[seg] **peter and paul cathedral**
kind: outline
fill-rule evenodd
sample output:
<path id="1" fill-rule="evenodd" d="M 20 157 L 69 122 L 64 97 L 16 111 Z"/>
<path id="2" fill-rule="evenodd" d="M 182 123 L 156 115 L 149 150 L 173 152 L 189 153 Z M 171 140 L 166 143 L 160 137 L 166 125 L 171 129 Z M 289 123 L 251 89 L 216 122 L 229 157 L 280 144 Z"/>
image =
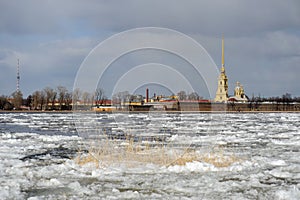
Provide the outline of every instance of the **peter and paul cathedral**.
<path id="1" fill-rule="evenodd" d="M 224 37 L 222 37 L 222 63 L 221 72 L 218 79 L 218 89 L 217 87 L 216 95 L 214 101 L 217 102 L 221 102 L 225 103 L 229 101 L 243 102 L 247 102 L 248 100 L 247 96 L 245 95 L 243 86 L 238 82 L 237 81 L 236 87 L 234 92 L 234 96 L 229 97 L 228 92 L 228 80 L 227 76 L 225 72 L 225 65 L 224 46 Z"/>

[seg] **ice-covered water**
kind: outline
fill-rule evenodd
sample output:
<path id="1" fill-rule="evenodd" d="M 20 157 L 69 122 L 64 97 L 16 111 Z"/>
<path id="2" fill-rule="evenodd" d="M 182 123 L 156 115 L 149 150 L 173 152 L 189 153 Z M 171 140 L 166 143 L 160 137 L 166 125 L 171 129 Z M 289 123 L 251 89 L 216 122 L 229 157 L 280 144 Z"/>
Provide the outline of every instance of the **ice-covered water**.
<path id="1" fill-rule="evenodd" d="M 150 163 L 136 167 L 129 167 L 120 165 L 96 168 L 93 164 L 81 165 L 76 164 L 74 158 L 78 152 L 86 150 L 85 139 L 79 137 L 73 122 L 72 114 L 64 113 L 0 113 L 0 199 L 105 199 L 270 199 L 300 199 L 300 113 L 239 113 L 235 114 L 175 113 L 171 114 L 165 113 L 103 114 L 87 117 L 86 122 L 81 124 L 78 130 L 83 131 L 86 126 L 86 132 L 78 132 L 81 137 L 88 133 L 96 134 L 100 130 L 111 131 L 111 133 L 128 132 L 135 134 L 168 134 L 171 140 L 179 141 L 184 145 L 190 145 L 201 151 L 210 151 L 217 147 L 222 149 L 224 154 L 238 156 L 240 160 L 227 167 L 217 167 L 209 163 L 194 161 L 182 166 L 158 166 Z"/>

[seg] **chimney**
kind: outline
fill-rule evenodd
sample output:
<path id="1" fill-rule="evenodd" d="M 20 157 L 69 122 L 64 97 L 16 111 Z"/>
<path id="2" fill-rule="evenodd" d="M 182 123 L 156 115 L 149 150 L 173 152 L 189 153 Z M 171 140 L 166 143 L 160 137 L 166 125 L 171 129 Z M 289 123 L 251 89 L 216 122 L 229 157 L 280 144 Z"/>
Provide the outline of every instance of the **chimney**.
<path id="1" fill-rule="evenodd" d="M 146 102 L 150 101 L 149 100 L 149 89 L 147 87 L 146 92 Z"/>

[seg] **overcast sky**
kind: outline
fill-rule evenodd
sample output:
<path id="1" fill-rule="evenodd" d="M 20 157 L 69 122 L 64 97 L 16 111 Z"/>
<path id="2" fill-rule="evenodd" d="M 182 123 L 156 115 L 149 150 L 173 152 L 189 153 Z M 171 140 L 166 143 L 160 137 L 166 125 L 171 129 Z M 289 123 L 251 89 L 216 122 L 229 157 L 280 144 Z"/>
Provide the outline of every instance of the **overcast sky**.
<path id="1" fill-rule="evenodd" d="M 225 60 L 226 72 L 229 79 L 229 93 L 233 94 L 235 82 L 240 81 L 243 85 L 248 96 L 256 95 L 267 96 L 278 96 L 287 92 L 300 97 L 300 0 L 253 0 L 249 1 L 239 0 L 196 0 L 192 1 L 156 0 L 147 1 L 137 0 L 133 1 L 97 0 L 84 1 L 74 0 L 51 0 L 47 1 L 33 0 L 1 0 L 0 8 L 0 94 L 9 95 L 16 90 L 16 75 L 17 59 L 20 58 L 21 90 L 25 97 L 37 90 L 41 90 L 47 86 L 54 88 L 60 84 L 72 90 L 76 74 L 81 64 L 90 51 L 98 44 L 114 34 L 133 28 L 144 27 L 162 27 L 176 30 L 193 38 L 205 48 L 219 68 L 221 64 L 221 38 L 223 33 L 225 38 Z"/>

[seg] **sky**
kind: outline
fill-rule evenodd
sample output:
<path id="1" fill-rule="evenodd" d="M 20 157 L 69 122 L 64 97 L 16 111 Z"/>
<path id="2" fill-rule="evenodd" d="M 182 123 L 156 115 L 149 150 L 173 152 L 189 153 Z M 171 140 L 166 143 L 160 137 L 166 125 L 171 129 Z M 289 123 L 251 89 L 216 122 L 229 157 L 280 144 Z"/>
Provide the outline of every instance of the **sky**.
<path id="1" fill-rule="evenodd" d="M 44 1 L 36 0 L 1 0 L 0 8 L 0 95 L 11 95 L 16 89 L 16 79 L 17 59 L 20 59 L 20 88 L 25 98 L 37 90 L 41 90 L 46 87 L 56 88 L 59 84 L 72 90 L 76 76 L 82 63 L 93 49 L 100 43 L 118 33 L 136 28 L 149 27 L 160 27 L 174 30 L 189 36 L 203 46 L 218 67 L 221 67 L 221 39 L 223 34 L 225 39 L 225 63 L 226 71 L 229 81 L 229 94 L 233 94 L 236 81 L 241 82 L 248 96 L 257 95 L 266 97 L 271 96 L 280 96 L 288 92 L 294 96 L 300 96 L 299 78 L 300 68 L 300 0 L 254 0 L 250 1 L 242 0 L 190 0 L 185 1 L 161 0 L 144 1 L 140 0 L 117 1 L 93 0 L 82 1 L 78 0 L 48 0 Z M 166 76 L 166 80 L 174 81 L 174 77 Z M 116 71 L 111 70 L 109 76 L 113 76 Z M 130 64 L 130 59 L 126 59 L 126 65 Z M 150 61 L 146 58 L 144 64 Z M 118 71 L 118 66 L 113 68 Z M 144 57 L 139 55 L 138 59 Z M 171 56 L 167 58 L 172 61 Z"/>

